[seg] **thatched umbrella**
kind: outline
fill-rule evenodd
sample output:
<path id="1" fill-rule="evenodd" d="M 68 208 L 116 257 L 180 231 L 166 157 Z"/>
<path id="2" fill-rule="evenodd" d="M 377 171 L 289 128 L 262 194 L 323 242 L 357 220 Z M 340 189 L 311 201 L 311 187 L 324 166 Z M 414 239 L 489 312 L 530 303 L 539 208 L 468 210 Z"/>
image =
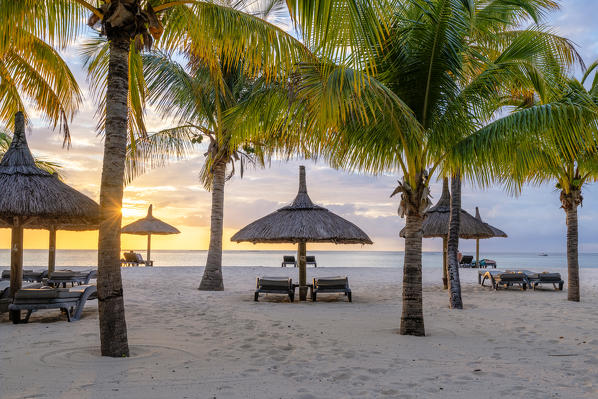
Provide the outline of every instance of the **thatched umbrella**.
<path id="1" fill-rule="evenodd" d="M 132 223 L 122 228 L 121 232 L 126 234 L 143 235 L 147 235 L 147 256 L 146 261 L 150 263 L 151 249 L 151 235 L 162 235 L 179 234 L 180 232 L 178 229 L 152 216 L 152 211 L 153 205 L 149 205 L 147 216 Z"/>
<path id="2" fill-rule="evenodd" d="M 56 228 L 78 229 L 82 226 L 97 226 L 99 219 L 99 206 L 96 202 L 65 184 L 50 173 L 36 167 L 25 137 L 24 115 L 19 111 L 15 116 L 15 130 L 12 143 L 0 162 L 0 219 L 12 229 L 11 240 L 11 297 L 21 286 L 23 258 L 23 228 L 43 229 Z"/>
<path id="3" fill-rule="evenodd" d="M 475 218 L 479 221 L 483 223 L 492 231 L 493 235 L 492 237 L 488 237 L 488 238 L 497 237 L 501 237 L 506 238 L 507 234 L 501 230 L 489 224 L 482 221 L 479 211 L 478 207 L 476 205 L 476 213 Z M 479 266 L 479 239 L 481 238 L 477 238 L 476 241 L 476 266 Z"/>
<path id="4" fill-rule="evenodd" d="M 239 242 L 244 241 L 255 243 L 298 243 L 298 248 L 300 300 L 305 300 L 307 295 L 306 276 L 306 242 L 331 242 L 337 244 L 372 244 L 371 239 L 359 227 L 322 207 L 314 204 L 306 191 L 305 166 L 300 166 L 299 183 L 299 192 L 291 204 L 253 222 L 242 229 L 232 236 L 231 241 Z"/>
<path id="5" fill-rule="evenodd" d="M 444 179 L 441 197 L 436 205 L 427 210 L 424 215 L 424 221 L 422 227 L 424 238 L 435 238 L 439 237 L 443 239 L 443 283 L 446 288 L 448 283 L 447 274 L 447 246 L 450 216 L 450 195 L 448 187 L 448 179 Z M 489 238 L 493 236 L 492 230 L 484 223 L 478 220 L 466 211 L 461 208 L 460 221 L 459 237 L 463 239 L 472 239 Z M 404 237 L 404 228 L 400 233 L 400 237 Z"/>

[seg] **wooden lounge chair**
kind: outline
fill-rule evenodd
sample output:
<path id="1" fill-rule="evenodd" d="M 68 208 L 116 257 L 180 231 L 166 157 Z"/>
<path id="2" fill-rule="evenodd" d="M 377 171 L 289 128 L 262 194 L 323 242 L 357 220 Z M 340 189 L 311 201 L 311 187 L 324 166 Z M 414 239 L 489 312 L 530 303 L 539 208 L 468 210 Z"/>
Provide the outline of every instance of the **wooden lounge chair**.
<path id="1" fill-rule="evenodd" d="M 153 261 L 145 261 L 140 253 L 136 253 L 132 251 L 123 253 L 124 259 L 121 259 L 121 266 L 126 266 L 137 267 L 141 265 L 149 266 L 153 266 Z"/>
<path id="2" fill-rule="evenodd" d="M 563 291 L 564 282 L 562 278 L 560 273 L 541 272 L 541 273 L 531 271 L 527 270 L 506 270 L 509 272 L 516 272 L 525 274 L 527 278 L 529 285 L 535 290 L 539 285 L 544 284 L 552 284 L 555 290 Z"/>
<path id="3" fill-rule="evenodd" d="M 295 288 L 292 282 L 292 278 L 282 277 L 257 277 L 256 284 L 256 290 L 254 296 L 254 301 L 258 302 L 259 294 L 262 293 L 266 293 L 281 294 L 288 295 L 291 302 L 295 301 L 294 300 L 294 292 Z"/>
<path id="4" fill-rule="evenodd" d="M 345 296 L 347 296 L 349 302 L 352 302 L 352 293 L 350 287 L 349 289 L 348 277 L 344 276 L 340 277 L 323 277 L 313 278 L 312 298 L 312 302 L 316 302 L 318 293 L 344 293 Z"/>
<path id="5" fill-rule="evenodd" d="M 30 288 L 20 289 L 15 295 L 14 302 L 7 307 L 11 311 L 16 311 L 27 310 L 27 316 L 22 320 L 18 317 L 13 319 L 13 323 L 17 324 L 21 322 L 27 323 L 32 312 L 42 309 L 60 309 L 66 313 L 68 322 L 79 320 L 82 314 L 83 309 L 87 300 L 97 298 L 97 289 L 95 285 L 82 285 L 69 288 L 56 288 L 46 287 L 34 289 Z"/>
<path id="6" fill-rule="evenodd" d="M 41 271 L 39 272 L 31 270 L 23 270 L 23 276 L 22 280 L 29 282 L 41 282 L 43 278 L 47 278 L 47 270 Z M 1 276 L 1 280 L 10 280 L 10 270 L 3 270 Z"/>
<path id="7" fill-rule="evenodd" d="M 306 256 L 306 266 L 310 265 L 311 264 L 315 267 L 317 268 L 317 263 L 315 257 L 316 256 Z"/>
<path id="8" fill-rule="evenodd" d="M 293 267 L 297 267 L 297 263 L 294 256 L 283 256 L 283 260 L 281 264 L 281 267 L 285 267 L 288 265 L 293 265 Z"/>
<path id="9" fill-rule="evenodd" d="M 527 277 L 524 273 L 518 272 L 511 272 L 495 270 L 487 271 L 483 274 L 481 284 L 483 287 L 486 280 L 490 280 L 492 284 L 492 288 L 496 290 L 500 287 L 508 288 L 514 285 L 519 285 L 522 290 L 526 290 L 529 284 Z"/>
<path id="10" fill-rule="evenodd" d="M 473 256 L 469 255 L 464 255 L 459 263 L 460 268 L 461 267 L 471 267 L 476 263 L 472 263 L 473 259 Z"/>
<path id="11" fill-rule="evenodd" d="M 66 287 L 66 284 L 70 282 L 73 287 L 75 284 L 82 285 L 87 285 L 91 279 L 97 276 L 96 270 L 82 271 L 62 270 L 58 270 L 60 271 L 55 271 L 50 274 L 46 284 L 53 286 L 61 286 Z"/>
<path id="12" fill-rule="evenodd" d="M 10 298 L 10 282 L 6 280 L 2 280 L 0 283 L 0 313 L 8 312 L 8 307 L 12 302 L 12 298 Z M 41 283 L 28 283 L 21 288 L 41 288 Z"/>

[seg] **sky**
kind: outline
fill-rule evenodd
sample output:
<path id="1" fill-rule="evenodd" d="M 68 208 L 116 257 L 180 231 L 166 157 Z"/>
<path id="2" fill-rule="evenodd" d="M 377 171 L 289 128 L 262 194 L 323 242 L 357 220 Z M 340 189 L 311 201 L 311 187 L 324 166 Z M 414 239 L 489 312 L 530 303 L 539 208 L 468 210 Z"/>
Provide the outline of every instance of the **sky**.
<path id="1" fill-rule="evenodd" d="M 369 246 L 324 244 L 310 245 L 310 249 L 401 251 L 405 246 L 398 234 L 405 222 L 397 215 L 398 199 L 389 197 L 400 175 L 373 176 L 334 170 L 322 162 L 299 160 L 284 162 L 274 160 L 265 168 L 250 168 L 242 179 L 236 175 L 226 185 L 225 194 L 223 246 L 225 250 L 262 249 L 285 249 L 290 245 L 260 245 L 231 243 L 230 238 L 239 228 L 291 202 L 296 194 L 298 185 L 298 165 L 306 165 L 308 191 L 312 200 L 360 226 L 375 243 Z M 153 204 L 155 216 L 177 227 L 182 234 L 152 239 L 152 249 L 182 249 L 203 250 L 208 248 L 211 195 L 200 183 L 198 177 L 204 159 L 203 151 L 199 150 L 189 158 L 149 172 L 126 187 L 123 202 L 123 225 L 145 216 L 149 204 Z M 512 197 L 499 186 L 481 190 L 465 182 L 462 201 L 463 208 L 474 215 L 477 205 L 484 220 L 506 232 L 509 237 L 481 241 L 481 250 L 491 252 L 565 252 L 565 213 L 560 209 L 559 194 L 552 183 L 541 187 L 526 187 L 520 196 Z M 95 105 L 89 91 L 85 73 L 76 49 L 70 48 L 63 52 L 82 89 L 85 101 L 71 123 L 72 147 L 68 150 L 62 147 L 62 137 L 48 127 L 47 122 L 31 108 L 27 110 L 32 117 L 26 136 L 35 156 L 61 163 L 66 183 L 98 201 L 103 144 L 95 129 Z M 598 14 L 598 0 L 566 0 L 561 2 L 561 9 L 547 16 L 546 23 L 554 28 L 555 32 L 573 40 L 587 65 L 598 59 L 598 29 L 595 19 Z M 590 185 L 585 188 L 583 207 L 579 209 L 580 252 L 598 252 L 598 185 Z M 97 249 L 97 232 L 58 232 L 57 247 L 61 249 Z M 25 234 L 25 249 L 43 249 L 48 247 L 48 233 L 43 231 L 27 230 Z M 143 249 L 147 243 L 144 236 L 122 235 L 122 250 Z M 147 114 L 147 126 L 151 132 L 170 126 L 150 109 Z M 424 239 L 424 251 L 437 251 L 441 249 L 441 239 Z M 0 228 L 0 248 L 10 248 L 10 230 Z M 476 241 L 461 240 L 460 247 L 463 251 L 473 251 Z M 431 189 L 434 202 L 440 197 L 441 182 L 434 182 Z"/>

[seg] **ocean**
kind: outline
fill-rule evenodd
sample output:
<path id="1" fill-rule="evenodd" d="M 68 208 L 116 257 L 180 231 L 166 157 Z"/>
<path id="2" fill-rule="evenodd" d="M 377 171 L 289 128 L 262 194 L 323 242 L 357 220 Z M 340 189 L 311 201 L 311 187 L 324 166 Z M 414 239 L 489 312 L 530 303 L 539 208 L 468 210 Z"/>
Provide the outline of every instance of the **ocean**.
<path id="1" fill-rule="evenodd" d="M 393 251 L 309 251 L 307 255 L 315 255 L 319 267 L 371 267 L 400 268 L 403 264 L 403 252 Z M 525 268 L 534 269 L 566 267 L 566 255 L 562 253 L 549 253 L 545 256 L 541 256 L 537 253 L 494 253 L 484 252 L 482 257 L 496 260 L 499 268 Z M 292 250 L 286 251 L 275 250 L 269 251 L 223 251 L 223 266 L 256 266 L 279 267 L 283 255 L 296 255 Z M 208 251 L 172 250 L 155 250 L 151 252 L 156 267 L 180 266 L 204 266 Z M 75 266 L 97 266 L 97 250 L 57 250 L 56 263 L 58 267 Z M 24 250 L 24 267 L 43 267 L 48 264 L 48 250 Z M 423 268 L 438 267 L 442 261 L 442 252 L 423 252 Z M 598 253 L 579 253 L 580 268 L 598 268 Z M 10 253 L 8 249 L 0 250 L 0 267 L 7 267 L 10 263 Z M 463 255 L 476 255 L 470 252 Z M 146 251 L 140 251 L 144 257 Z"/>

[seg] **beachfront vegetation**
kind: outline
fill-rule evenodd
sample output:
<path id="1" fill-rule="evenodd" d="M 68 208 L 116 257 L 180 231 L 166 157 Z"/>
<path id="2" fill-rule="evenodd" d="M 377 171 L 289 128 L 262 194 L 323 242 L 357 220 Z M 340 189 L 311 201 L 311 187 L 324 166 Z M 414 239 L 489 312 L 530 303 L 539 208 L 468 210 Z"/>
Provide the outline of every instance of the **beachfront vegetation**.
<path id="1" fill-rule="evenodd" d="M 236 126 L 225 125 L 224 117 L 230 110 L 270 85 L 279 85 L 281 82 L 270 82 L 262 78 L 252 78 L 245 73 L 241 62 L 232 64 L 222 60 L 217 68 L 209 68 L 191 54 L 185 54 L 187 65 L 183 65 L 162 53 L 157 52 L 143 57 L 145 81 L 148 87 L 148 102 L 166 118 L 174 118 L 179 125 L 138 139 L 129 146 L 127 168 L 130 179 L 152 168 L 163 166 L 171 160 L 189 156 L 192 150 L 204 141 L 208 141 L 203 165 L 199 177 L 203 186 L 212 193 L 210 240 L 204 273 L 199 288 L 201 290 L 223 290 L 222 265 L 222 246 L 225 184 L 238 170 L 241 177 L 248 165 L 263 164 L 269 145 L 264 142 L 254 142 L 250 139 L 240 144 L 232 145 Z"/>
<path id="2" fill-rule="evenodd" d="M 11 13 L 10 0 L 0 0 L 0 119 L 10 130 L 13 126 L 15 113 L 22 111 L 27 121 L 28 117 L 25 104 L 27 103 L 47 118 L 53 128 L 58 128 L 64 135 L 64 142 L 67 147 L 70 143 L 69 124 L 81 101 L 81 95 L 77 82 L 67 65 L 53 45 L 63 48 L 68 43 L 61 36 L 51 35 L 47 38 L 41 26 L 18 25 L 18 15 Z"/>
<path id="3" fill-rule="evenodd" d="M 429 205 L 429 182 L 437 174 L 469 173 L 471 168 L 478 169 L 479 159 L 490 159 L 496 151 L 511 154 L 504 144 L 507 139 L 524 137 L 541 132 L 556 134 L 573 148 L 581 146 L 579 138 L 590 133 L 576 127 L 584 124 L 594 111 L 575 101 L 553 101 L 521 110 L 517 108 L 536 92 L 551 93 L 558 89 L 566 66 L 574 62 L 576 54 L 567 40 L 552 34 L 539 24 L 527 29 L 515 29 L 526 20 L 537 20 L 557 3 L 542 1 L 522 1 L 466 2 L 454 0 L 433 1 L 410 1 L 395 5 L 381 21 L 388 21 L 388 30 L 382 38 L 368 36 L 369 31 L 364 31 L 360 47 L 350 54 L 348 64 L 335 64 L 329 61 L 313 65 L 302 65 L 290 117 L 270 118 L 268 108 L 272 101 L 281 101 L 283 93 L 266 95 L 263 102 L 245 106 L 241 117 L 259 119 L 271 131 L 280 134 L 302 127 L 306 133 L 301 142 L 326 157 L 334 167 L 360 170 L 372 173 L 398 170 L 403 176 L 393 194 L 400 194 L 399 214 L 406 217 L 401 334 L 424 335 L 421 269 L 423 213 Z M 509 113 L 503 108 L 514 105 L 517 112 Z"/>
<path id="4" fill-rule="evenodd" d="M 560 192 L 561 206 L 565 212 L 567 229 L 566 238 L 568 273 L 568 300 L 580 302 L 578 251 L 578 218 L 577 209 L 583 202 L 582 190 L 587 183 L 598 181 L 598 154 L 596 150 L 597 140 L 587 141 L 593 144 L 588 150 L 580 143 L 573 148 L 558 135 L 550 134 L 539 134 L 509 143 L 511 153 L 509 157 L 505 157 L 498 163 L 482 165 L 484 169 L 500 177 L 510 192 L 516 194 L 520 193 L 524 184 L 529 183 L 538 185 L 556 181 L 556 187 Z M 598 68 L 598 62 L 594 62 L 586 71 L 581 82 L 572 79 L 565 84 L 557 101 L 572 101 L 596 108 L 595 118 L 577 127 L 595 134 L 598 124 L 598 75 L 594 74 L 594 79 L 590 83 L 589 78 Z M 534 102 L 550 101 L 550 99 L 535 98 Z M 585 137 L 580 137 L 580 142 Z"/>

